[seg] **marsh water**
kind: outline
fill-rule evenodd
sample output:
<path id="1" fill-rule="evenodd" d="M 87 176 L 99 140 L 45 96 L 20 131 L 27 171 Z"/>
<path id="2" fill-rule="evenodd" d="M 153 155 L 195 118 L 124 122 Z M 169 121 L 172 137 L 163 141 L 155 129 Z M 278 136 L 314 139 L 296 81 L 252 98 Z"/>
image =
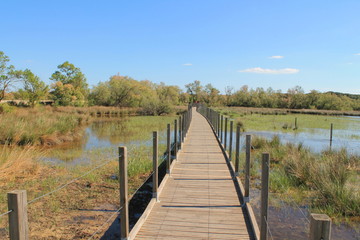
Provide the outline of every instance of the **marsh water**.
<path id="1" fill-rule="evenodd" d="M 100 119 L 95 121 L 84 129 L 83 139 L 75 144 L 68 145 L 52 149 L 47 157 L 42 159 L 53 164 L 60 164 L 65 162 L 71 165 L 88 164 L 95 158 L 115 158 L 117 155 L 117 147 L 122 145 L 129 146 L 145 146 L 151 148 L 152 144 L 152 131 L 159 131 L 159 145 L 166 145 L 166 123 L 173 123 L 174 117 L 129 117 L 121 119 Z M 269 207 L 269 225 L 271 233 L 269 233 L 269 239 L 308 239 L 307 235 L 309 230 L 308 215 L 309 213 L 306 206 L 300 206 L 282 202 L 279 198 L 273 197 Z M 264 137 L 269 139 L 276 135 L 280 138 L 281 142 L 288 143 L 302 144 L 315 152 L 321 152 L 329 147 L 329 131 L 322 129 L 302 129 L 302 131 L 279 131 L 275 132 L 267 131 L 251 131 L 242 133 L 241 143 L 244 143 L 244 135 L 249 134 Z M 351 153 L 360 155 L 360 128 L 355 127 L 345 130 L 338 130 L 334 129 L 332 147 L 334 149 L 346 148 Z M 356 224 L 352 226 L 345 224 L 333 224 L 332 229 L 333 239 L 337 239 L 360 240 L 360 224 Z M 251 193 L 251 202 L 254 208 L 256 215 L 259 215 L 259 192 L 255 187 Z M 360 125 L 360 118 L 349 118 L 352 122 L 355 121 Z M 171 132 L 173 137 L 173 129 Z"/>

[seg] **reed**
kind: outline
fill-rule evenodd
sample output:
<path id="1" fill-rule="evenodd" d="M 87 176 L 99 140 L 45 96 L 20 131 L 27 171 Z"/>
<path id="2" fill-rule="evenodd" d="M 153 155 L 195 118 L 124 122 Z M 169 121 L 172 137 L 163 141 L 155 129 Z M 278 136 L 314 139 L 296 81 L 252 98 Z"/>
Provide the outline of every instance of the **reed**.
<path id="1" fill-rule="evenodd" d="M 315 154 L 300 144 L 281 144 L 277 136 L 270 140 L 254 140 L 257 145 L 255 158 L 259 161 L 262 152 L 269 152 L 271 157 L 271 181 L 270 186 L 273 192 L 287 193 L 297 198 L 296 196 L 306 196 L 312 200 L 310 204 L 312 208 L 314 208 L 321 212 L 324 212 L 332 216 L 351 217 L 359 218 L 360 214 L 360 197 L 359 188 L 360 182 L 358 173 L 360 168 L 360 157 L 351 155 L 344 149 L 337 151 L 326 150 L 320 154 Z M 304 195 L 303 191 L 307 192 Z"/>

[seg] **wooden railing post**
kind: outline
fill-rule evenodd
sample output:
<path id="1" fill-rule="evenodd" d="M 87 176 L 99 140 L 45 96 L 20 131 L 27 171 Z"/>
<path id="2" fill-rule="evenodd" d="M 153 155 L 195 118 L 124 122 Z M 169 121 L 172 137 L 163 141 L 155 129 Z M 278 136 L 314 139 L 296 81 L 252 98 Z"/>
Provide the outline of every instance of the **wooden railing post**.
<path id="1" fill-rule="evenodd" d="M 261 187 L 261 209 L 260 218 L 261 216 L 260 223 L 260 240 L 267 240 L 268 224 L 268 203 L 269 173 L 269 167 L 270 163 L 269 159 L 269 154 L 267 153 L 263 153 L 262 156 L 262 166 Z"/>
<path id="2" fill-rule="evenodd" d="M 227 146 L 227 131 L 228 123 L 228 119 L 229 118 L 225 117 L 225 126 L 224 141 L 224 148 L 226 152 Z"/>
<path id="3" fill-rule="evenodd" d="M 171 125 L 169 124 L 167 124 L 167 169 L 166 167 L 167 171 L 167 174 L 170 174 L 171 157 Z"/>
<path id="4" fill-rule="evenodd" d="M 233 121 L 230 121 L 230 134 L 229 132 L 230 136 L 229 149 L 229 161 L 233 160 L 232 159 L 232 153 L 233 137 Z"/>
<path id="5" fill-rule="evenodd" d="M 217 114 L 217 138 L 220 139 L 220 122 L 221 124 L 220 115 L 218 112 Z"/>
<path id="6" fill-rule="evenodd" d="M 182 131 L 181 140 L 182 144 L 184 142 L 185 132 L 185 123 L 186 113 L 184 113 L 183 116 L 183 120 L 181 124 Z"/>
<path id="7" fill-rule="evenodd" d="M 28 240 L 29 238 L 28 222 L 27 211 L 27 195 L 26 190 L 17 190 L 7 193 L 8 203 L 8 210 L 12 212 L 9 213 L 9 230 L 10 240 Z"/>
<path id="8" fill-rule="evenodd" d="M 330 130 L 330 151 L 332 147 L 332 143 L 333 139 L 332 141 L 333 137 L 333 123 L 331 123 Z"/>
<path id="9" fill-rule="evenodd" d="M 311 214 L 310 221 L 310 240 L 330 240 L 331 236 L 331 219 L 325 214 Z"/>
<path id="10" fill-rule="evenodd" d="M 178 128 L 179 132 L 179 149 L 183 148 L 182 147 L 182 134 L 183 136 L 182 127 L 182 116 L 179 116 L 179 130 Z"/>
<path id="11" fill-rule="evenodd" d="M 128 173 L 127 168 L 128 164 L 127 157 L 127 148 L 125 147 L 119 147 L 119 171 L 120 193 L 120 207 L 123 207 L 120 211 L 120 224 L 121 236 L 121 240 L 127 240 L 129 236 L 129 221 L 128 200 Z"/>
<path id="12" fill-rule="evenodd" d="M 236 132 L 236 144 L 235 161 L 235 172 L 238 177 L 239 175 L 239 164 L 240 160 L 239 162 L 240 152 L 240 127 L 238 124 Z"/>
<path id="13" fill-rule="evenodd" d="M 251 135 L 246 135 L 246 151 L 245 168 L 245 193 L 244 197 L 245 201 L 249 202 L 250 200 L 250 166 L 251 148 Z"/>
<path id="14" fill-rule="evenodd" d="M 159 132 L 155 131 L 153 133 L 153 198 L 157 198 L 155 199 L 158 200 L 158 163 L 158 133 Z"/>
<path id="15" fill-rule="evenodd" d="M 222 114 L 221 116 L 221 129 L 220 136 L 221 134 L 220 141 L 222 144 L 223 142 L 223 120 L 224 118 Z"/>
<path id="16" fill-rule="evenodd" d="M 177 121 L 175 118 L 174 123 L 174 152 L 175 158 L 177 161 L 177 144 L 178 146 L 177 141 Z"/>

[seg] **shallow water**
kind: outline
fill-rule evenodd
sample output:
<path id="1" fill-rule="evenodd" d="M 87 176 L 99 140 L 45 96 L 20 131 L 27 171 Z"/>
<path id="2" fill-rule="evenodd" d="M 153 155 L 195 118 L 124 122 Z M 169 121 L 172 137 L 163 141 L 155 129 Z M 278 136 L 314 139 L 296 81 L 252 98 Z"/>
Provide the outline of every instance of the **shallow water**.
<path id="1" fill-rule="evenodd" d="M 300 206 L 294 203 L 290 204 L 283 202 L 277 195 L 269 193 L 268 230 L 268 239 L 279 240 L 305 240 L 309 239 L 309 212 L 306 206 Z M 360 240 L 360 223 L 354 224 L 352 226 L 342 223 L 338 224 L 332 223 L 331 230 L 331 239 L 338 240 Z M 258 223 L 260 228 L 260 190 L 255 188 L 250 190 L 250 202 L 253 208 Z"/>
<path id="2" fill-rule="evenodd" d="M 241 150 L 245 148 L 245 136 L 248 135 L 256 136 L 265 138 L 269 140 L 276 136 L 280 138 L 281 143 L 285 144 L 288 143 L 297 144 L 301 144 L 305 147 L 310 149 L 313 152 L 319 153 L 330 148 L 330 135 L 329 131 L 322 129 L 306 129 L 301 132 L 294 131 L 292 130 L 287 132 L 279 131 L 255 131 L 241 132 L 240 143 Z M 334 150 L 339 150 L 344 148 L 351 154 L 360 155 L 360 130 L 333 130 L 332 148 Z M 235 137 L 236 133 L 233 131 L 233 150 L 235 146 Z M 227 138 L 228 144 L 230 140 L 230 133 L 228 133 Z M 355 139 L 354 136 L 359 136 L 359 139 Z M 359 125 L 360 128 L 360 122 Z"/>
<path id="3" fill-rule="evenodd" d="M 166 144 L 166 120 L 157 122 L 156 119 L 161 117 L 153 117 L 155 121 L 151 120 L 152 117 L 129 117 L 129 118 L 109 120 L 100 119 L 92 123 L 84 129 L 84 133 L 82 139 L 76 143 L 68 144 L 50 149 L 48 156 L 42 158 L 42 161 L 57 164 L 65 163 L 73 165 L 84 164 L 88 164 L 91 158 L 97 155 L 102 158 L 116 158 L 116 152 L 119 146 L 126 146 L 130 147 L 139 146 L 144 146 L 149 147 L 153 145 L 152 131 L 158 131 L 158 141 L 160 146 Z M 167 117 L 169 123 L 172 122 L 172 118 Z M 174 134 L 172 129 L 171 134 L 172 139 Z M 138 126 L 141 122 L 142 126 Z M 129 150 L 127 154 L 131 154 Z"/>

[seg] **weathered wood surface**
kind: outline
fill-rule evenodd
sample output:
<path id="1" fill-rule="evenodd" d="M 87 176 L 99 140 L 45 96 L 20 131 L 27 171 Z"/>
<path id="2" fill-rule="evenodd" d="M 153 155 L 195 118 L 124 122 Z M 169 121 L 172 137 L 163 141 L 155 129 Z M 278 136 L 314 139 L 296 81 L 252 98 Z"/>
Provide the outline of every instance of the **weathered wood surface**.
<path id="1" fill-rule="evenodd" d="M 197 112 L 193 111 L 193 116 L 191 125 L 183 147 L 173 168 L 170 176 L 159 197 L 160 202 L 156 203 L 147 219 L 134 239 L 253 239 L 253 234 L 247 217 L 245 211 L 241 206 L 238 195 L 223 154 L 213 133 L 207 121 Z"/>

